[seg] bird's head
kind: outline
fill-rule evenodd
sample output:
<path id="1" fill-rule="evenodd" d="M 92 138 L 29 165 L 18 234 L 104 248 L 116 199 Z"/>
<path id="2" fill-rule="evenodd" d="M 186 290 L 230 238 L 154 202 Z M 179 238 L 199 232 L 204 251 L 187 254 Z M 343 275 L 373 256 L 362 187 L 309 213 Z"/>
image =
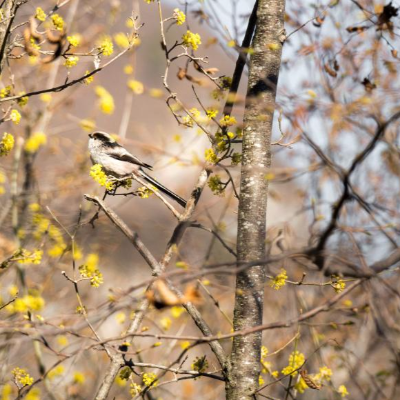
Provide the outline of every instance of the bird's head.
<path id="1" fill-rule="evenodd" d="M 98 131 L 91 133 L 88 135 L 90 139 L 94 140 L 99 141 L 105 144 L 112 144 L 117 142 L 108 134 L 109 133 Z"/>

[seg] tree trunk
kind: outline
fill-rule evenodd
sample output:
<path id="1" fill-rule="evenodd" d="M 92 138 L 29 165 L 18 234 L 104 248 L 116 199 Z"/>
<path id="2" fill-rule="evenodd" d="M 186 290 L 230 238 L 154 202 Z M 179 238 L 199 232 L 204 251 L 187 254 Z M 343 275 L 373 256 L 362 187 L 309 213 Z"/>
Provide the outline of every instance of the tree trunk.
<path id="1" fill-rule="evenodd" d="M 5 0 L 2 4 L 2 9 L 3 17 L 0 23 L 0 74 L 2 73 L 4 65 L 6 52 L 6 48 L 8 39 L 10 32 L 11 25 L 15 16 L 17 6 L 15 0 Z"/>
<path id="2" fill-rule="evenodd" d="M 267 193 L 268 182 L 265 176 L 271 163 L 271 141 L 272 125 L 275 106 L 276 87 L 278 80 L 281 58 L 285 3 L 285 0 L 258 0 L 256 30 L 253 42 L 254 51 L 250 61 L 248 86 L 244 120 L 241 184 L 239 207 L 237 244 L 238 262 L 249 262 L 264 258 L 265 253 Z M 230 371 L 230 379 L 227 385 L 227 400 L 254 399 L 254 392 L 259 385 L 260 365 L 260 353 L 262 336 L 262 332 L 251 335 L 234 338 L 231 356 Z M 234 327 L 235 331 L 262 325 L 263 305 L 263 288 L 265 279 L 263 266 L 254 266 L 238 274 L 236 284 L 236 294 L 234 314 Z"/>

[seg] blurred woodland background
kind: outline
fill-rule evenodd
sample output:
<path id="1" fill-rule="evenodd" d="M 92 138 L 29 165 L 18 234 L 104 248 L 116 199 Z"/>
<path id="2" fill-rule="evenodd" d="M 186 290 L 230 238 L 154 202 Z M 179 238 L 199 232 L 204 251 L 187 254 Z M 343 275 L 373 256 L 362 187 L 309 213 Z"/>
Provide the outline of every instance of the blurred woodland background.
<path id="1" fill-rule="evenodd" d="M 246 106 L 247 64 L 236 96 L 230 89 L 237 60 L 253 57 L 253 47 L 241 47 L 254 4 L 243 0 L 166 1 L 4 0 L 0 2 L 1 83 L 0 182 L 0 399 L 175 399 L 224 399 L 227 374 L 216 353 L 231 351 L 236 271 L 252 265 L 236 265 L 236 248 L 243 112 Z M 263 50 L 273 53 L 283 49 L 276 103 L 267 110 L 273 113 L 272 166 L 264 176 L 269 185 L 265 242 L 264 321 L 258 370 L 259 390 L 243 398 L 294 399 L 397 399 L 400 382 L 400 287 L 398 279 L 400 218 L 399 65 L 399 1 L 335 0 L 302 2 L 286 1 L 285 30 L 280 41 L 268 43 Z M 184 198 L 192 198 L 181 238 L 177 217 L 146 187 L 131 195 L 140 185 L 104 197 L 105 187 L 94 181 L 87 146 L 90 131 L 107 131 L 136 156 L 155 168 L 151 175 Z M 207 344 L 202 336 L 227 335 Z M 139 253 L 136 233 L 147 249 Z M 203 190 L 199 183 L 202 175 L 209 181 Z M 211 334 L 199 327 L 206 320 Z M 230 101 L 234 112 L 225 112 Z"/>

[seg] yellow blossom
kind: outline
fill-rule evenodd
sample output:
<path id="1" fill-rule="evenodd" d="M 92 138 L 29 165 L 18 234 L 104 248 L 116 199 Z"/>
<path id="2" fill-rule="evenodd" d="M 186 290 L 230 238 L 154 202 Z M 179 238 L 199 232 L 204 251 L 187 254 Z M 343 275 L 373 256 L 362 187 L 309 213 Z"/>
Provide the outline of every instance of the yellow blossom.
<path id="1" fill-rule="evenodd" d="M 305 363 L 305 358 L 304 354 L 298 351 L 295 351 L 290 354 L 288 366 L 283 369 L 282 372 L 285 375 L 289 375 L 296 376 L 298 372 L 294 370 L 300 369 L 299 368 Z"/>
<path id="2" fill-rule="evenodd" d="M 265 382 L 262 376 L 260 374 L 259 377 L 259 386 L 265 385 L 264 384 Z"/>
<path id="3" fill-rule="evenodd" d="M 29 251 L 25 249 L 21 249 L 14 257 L 16 258 L 18 263 L 23 264 L 31 263 L 34 264 L 40 264 L 42 259 L 43 251 L 41 250 L 36 250 L 32 252 Z"/>
<path id="4" fill-rule="evenodd" d="M 179 10 L 179 8 L 175 8 L 177 9 L 174 9 L 173 17 L 175 20 L 177 25 L 183 25 L 186 19 L 186 16 L 183 11 Z"/>
<path id="5" fill-rule="evenodd" d="M 73 382 L 79 385 L 83 384 L 85 381 L 85 376 L 82 372 L 76 371 L 73 376 Z"/>
<path id="6" fill-rule="evenodd" d="M 176 319 L 180 317 L 185 310 L 182 306 L 173 306 L 171 309 L 171 313 L 172 317 Z"/>
<path id="7" fill-rule="evenodd" d="M 49 93 L 42 93 L 39 97 L 41 101 L 45 102 L 43 103 L 47 103 L 51 102 L 52 98 L 52 95 Z"/>
<path id="8" fill-rule="evenodd" d="M 0 98 L 4 98 L 9 96 L 11 93 L 12 87 L 13 86 L 9 85 L 5 87 L 0 90 Z"/>
<path id="9" fill-rule="evenodd" d="M 121 48 L 125 49 L 129 47 L 130 45 L 129 39 L 128 39 L 127 35 L 121 32 L 114 35 L 114 37 L 115 43 Z"/>
<path id="10" fill-rule="evenodd" d="M 132 65 L 125 65 L 123 70 L 125 74 L 129 75 L 133 73 L 134 69 Z"/>
<path id="11" fill-rule="evenodd" d="M 41 392 L 39 388 L 35 387 L 34 387 L 26 394 L 25 399 L 26 400 L 40 400 L 40 396 Z"/>
<path id="12" fill-rule="evenodd" d="M 126 316 L 124 312 L 120 312 L 115 315 L 116 322 L 117 321 L 119 324 L 123 324 L 126 320 Z"/>
<path id="13" fill-rule="evenodd" d="M 60 335 L 58 336 L 57 337 L 57 343 L 61 346 L 63 347 L 67 346 L 69 342 L 67 337 L 64 335 Z"/>
<path id="14" fill-rule="evenodd" d="M 142 377 L 142 380 L 144 384 L 148 387 L 153 387 L 157 386 L 157 377 L 155 373 L 144 373 Z"/>
<path id="15" fill-rule="evenodd" d="M 172 324 L 171 318 L 165 317 L 160 320 L 160 322 L 161 326 L 164 331 L 168 331 L 170 328 Z"/>
<path id="16" fill-rule="evenodd" d="M 149 95 L 152 97 L 156 98 L 160 98 L 163 97 L 163 91 L 160 89 L 155 88 L 151 88 L 149 91 Z"/>
<path id="17" fill-rule="evenodd" d="M 346 284 L 343 279 L 340 278 L 333 275 L 331 285 L 334 289 L 336 293 L 340 293 L 345 289 L 346 285 Z"/>
<path id="18" fill-rule="evenodd" d="M 111 37 L 107 36 L 104 36 L 99 43 L 98 48 L 102 55 L 103 54 L 105 56 L 109 56 L 113 54 L 114 49 L 113 47 L 113 43 Z"/>
<path id="19" fill-rule="evenodd" d="M 347 390 L 347 389 L 345 385 L 340 385 L 337 391 L 341 396 L 342 397 L 344 397 L 350 394 L 349 393 Z"/>
<path id="20" fill-rule="evenodd" d="M 309 388 L 309 387 L 303 378 L 304 377 L 300 377 L 296 384 L 295 385 L 295 389 L 301 394 L 305 392 L 305 390 Z"/>
<path id="21" fill-rule="evenodd" d="M 156 0 L 143 0 L 148 4 L 150 4 Z"/>
<path id="22" fill-rule="evenodd" d="M 235 124 L 237 124 L 236 118 L 229 115 L 226 115 L 222 118 L 221 118 L 219 122 L 221 126 L 226 127 L 231 126 Z"/>
<path id="23" fill-rule="evenodd" d="M 21 107 L 25 106 L 28 103 L 29 97 L 26 96 L 23 96 L 25 94 L 25 92 L 21 92 L 20 91 L 19 96 L 22 96 L 24 97 L 22 97 L 18 99 L 17 100 L 18 105 Z"/>
<path id="24" fill-rule="evenodd" d="M 93 82 L 94 79 L 94 75 L 91 75 L 89 76 L 83 80 L 84 84 L 88 85 Z M 89 74 L 91 72 L 88 70 L 86 70 L 84 76 L 85 74 L 85 76 Z"/>
<path id="25" fill-rule="evenodd" d="M 90 174 L 90 176 L 98 183 L 109 191 L 114 190 L 115 186 L 114 183 L 109 181 L 107 177 L 100 164 L 96 164 L 91 167 Z"/>
<path id="26" fill-rule="evenodd" d="M 192 32 L 189 30 L 187 30 L 186 35 L 185 33 L 182 37 L 183 43 L 186 47 L 190 47 L 194 50 L 197 50 L 199 45 L 201 44 L 201 38 L 199 34 L 196 34 Z"/>
<path id="27" fill-rule="evenodd" d="M 218 111 L 219 110 L 215 109 L 209 108 L 211 109 L 207 109 L 206 114 L 209 120 L 211 120 L 217 116 L 218 115 Z"/>
<path id="28" fill-rule="evenodd" d="M 191 343 L 188 341 L 183 341 L 182 343 L 181 341 L 180 347 L 184 350 L 190 347 Z"/>
<path id="29" fill-rule="evenodd" d="M 263 359 L 267 356 L 268 352 L 268 350 L 266 346 L 262 346 L 261 349 L 261 359 Z"/>
<path id="30" fill-rule="evenodd" d="M 224 192 L 226 185 L 223 184 L 219 175 L 218 174 L 214 174 L 216 175 L 211 176 L 208 181 L 208 185 L 211 190 L 214 194 L 219 196 L 223 196 L 225 192 Z"/>
<path id="31" fill-rule="evenodd" d="M 73 34 L 75 35 L 67 36 L 68 43 L 69 42 L 71 46 L 72 47 L 78 47 L 81 41 L 81 35 L 77 34 Z"/>
<path id="32" fill-rule="evenodd" d="M 96 86 L 95 88 L 95 92 L 96 94 L 99 98 L 99 105 L 102 112 L 106 114 L 111 114 L 113 113 L 115 108 L 113 96 L 103 87 L 101 86 Z"/>
<path id="33" fill-rule="evenodd" d="M 17 298 L 14 302 L 7 306 L 6 309 L 10 314 L 21 313 L 25 313 L 28 311 L 38 311 L 42 310 L 45 305 L 45 301 L 39 294 L 37 291 L 30 291 L 30 293 L 22 297 Z"/>
<path id="34" fill-rule="evenodd" d="M 130 393 L 132 397 L 137 396 L 142 390 L 142 389 L 141 385 L 137 384 L 133 382 L 130 385 Z"/>
<path id="35" fill-rule="evenodd" d="M 1 400 L 11 400 L 12 388 L 11 384 L 7 383 L 2 387 L 1 393 L 0 391 Z"/>
<path id="36" fill-rule="evenodd" d="M 88 254 L 88 256 L 84 265 L 82 265 L 78 268 L 80 273 L 83 278 L 90 278 L 90 283 L 92 287 L 98 288 L 103 282 L 103 278 L 102 274 L 97 267 L 99 259 L 98 255 L 94 253 Z"/>
<path id="37" fill-rule="evenodd" d="M 277 275 L 269 282 L 269 286 L 277 290 L 281 289 L 286 283 L 286 281 L 288 277 L 285 269 L 281 268 L 280 270 L 281 272 Z"/>
<path id="38" fill-rule="evenodd" d="M 24 148 L 27 153 L 34 153 L 38 151 L 40 147 L 46 144 L 47 140 L 47 139 L 46 135 L 42 132 L 35 132 L 29 137 L 25 143 L 25 144 Z"/>
<path id="39" fill-rule="evenodd" d="M 64 25 L 64 21 L 62 17 L 58 14 L 53 14 L 51 17 L 51 19 L 55 28 L 60 31 L 63 31 Z"/>
<path id="40" fill-rule="evenodd" d="M 44 22 L 47 17 L 46 13 L 44 11 L 41 7 L 37 7 L 36 10 L 35 18 L 38 19 L 38 20 Z"/>
<path id="41" fill-rule="evenodd" d="M 96 125 L 94 121 L 89 119 L 84 119 L 80 121 L 80 126 L 84 131 L 91 132 L 96 128 Z"/>
<path id="42" fill-rule="evenodd" d="M 210 148 L 205 150 L 205 160 L 210 163 L 215 164 L 219 161 L 219 160 L 218 156 L 217 156 L 212 148 Z"/>
<path id="43" fill-rule="evenodd" d="M 13 123 L 17 125 L 18 125 L 21 119 L 21 116 L 19 112 L 15 109 L 13 109 L 10 114 L 10 118 Z"/>
<path id="44" fill-rule="evenodd" d="M 60 365 L 57 366 L 51 370 L 50 371 L 47 375 L 47 378 L 50 380 L 52 380 L 59 377 L 63 375 L 65 368 L 64 370 L 64 366 Z"/>
<path id="45" fill-rule="evenodd" d="M 2 140 L 0 142 L 0 156 L 4 156 L 8 154 L 13 149 L 14 145 L 14 136 L 8 133 L 4 133 L 3 136 Z"/>
<path id="46" fill-rule="evenodd" d="M 14 377 L 15 382 L 22 387 L 32 385 L 32 384 L 34 380 L 29 374 L 26 370 L 17 367 L 12 370 L 12 373 Z"/>
<path id="47" fill-rule="evenodd" d="M 135 94 L 139 95 L 143 93 L 144 91 L 144 86 L 140 81 L 134 80 L 129 80 L 127 84 L 128 86 Z"/>
<path id="48" fill-rule="evenodd" d="M 77 65 L 78 61 L 79 61 L 79 57 L 77 56 L 68 56 L 65 61 L 64 64 L 65 67 L 67 68 L 71 68 Z"/>

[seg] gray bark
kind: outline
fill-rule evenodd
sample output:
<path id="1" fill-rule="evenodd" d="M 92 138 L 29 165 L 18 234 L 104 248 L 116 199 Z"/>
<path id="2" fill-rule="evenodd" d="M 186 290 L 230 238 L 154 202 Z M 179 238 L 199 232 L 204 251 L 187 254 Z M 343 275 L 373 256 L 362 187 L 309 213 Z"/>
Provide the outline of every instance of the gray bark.
<path id="1" fill-rule="evenodd" d="M 5 0 L 2 6 L 3 18 L 0 22 L 0 74 L 2 73 L 5 61 L 6 49 L 11 27 L 12 22 L 14 18 L 17 6 L 15 0 Z"/>
<path id="2" fill-rule="evenodd" d="M 268 184 L 265 176 L 271 163 L 271 137 L 276 91 L 281 60 L 282 44 L 280 40 L 283 36 L 285 0 L 258 0 L 256 30 L 253 41 L 254 52 L 250 60 L 248 88 L 244 119 L 241 183 L 239 206 L 237 248 L 239 262 L 248 262 L 265 258 L 265 252 L 267 196 Z M 226 386 L 227 400 L 252 399 L 258 386 L 260 370 L 260 355 L 262 332 L 234 338 L 230 362 L 230 378 Z M 254 266 L 238 274 L 236 284 L 236 293 L 234 315 L 234 331 L 255 327 L 262 324 L 263 306 L 264 266 Z"/>

